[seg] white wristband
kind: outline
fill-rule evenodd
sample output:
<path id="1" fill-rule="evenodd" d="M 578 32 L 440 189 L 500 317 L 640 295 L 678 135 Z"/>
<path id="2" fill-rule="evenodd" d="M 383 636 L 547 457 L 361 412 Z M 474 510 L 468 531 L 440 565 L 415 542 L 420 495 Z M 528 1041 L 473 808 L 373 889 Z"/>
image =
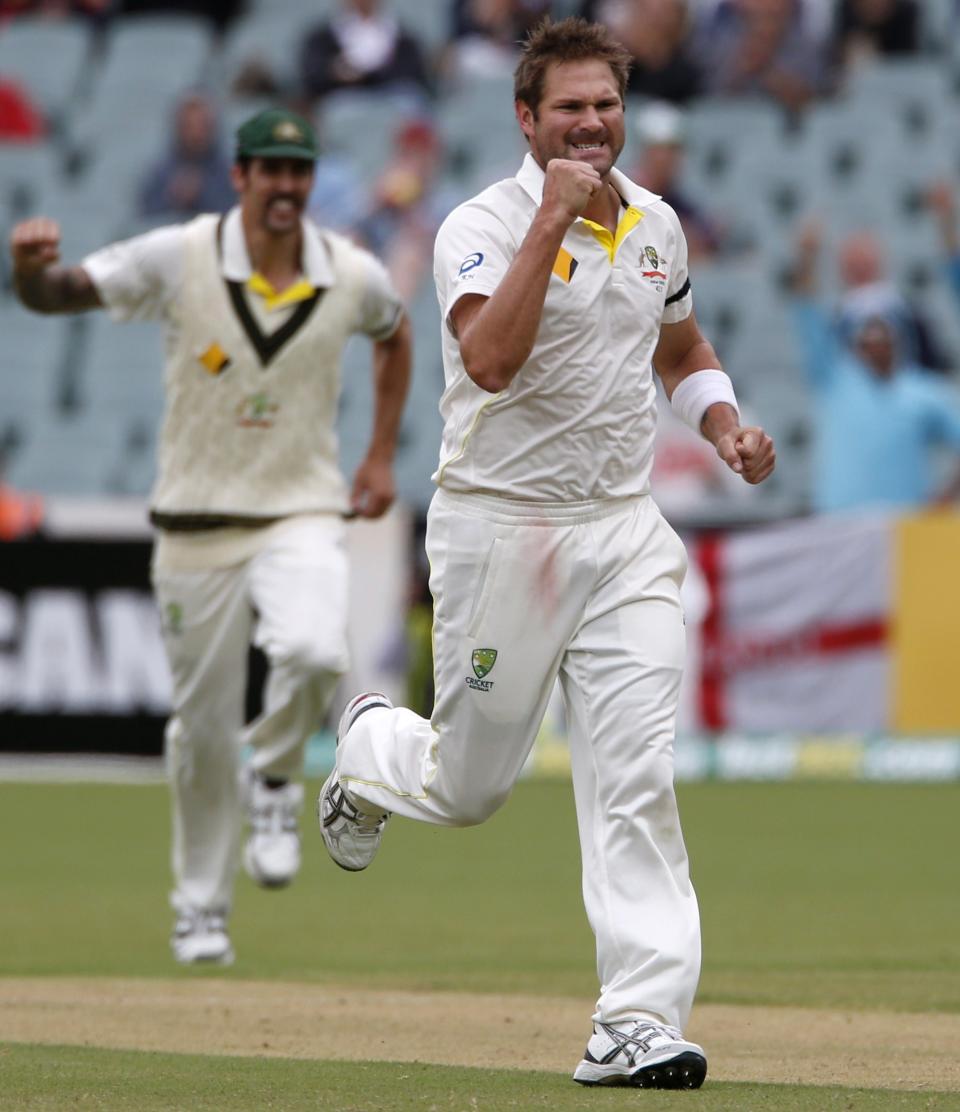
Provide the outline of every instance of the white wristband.
<path id="1" fill-rule="evenodd" d="M 701 423 L 708 408 L 715 403 L 725 403 L 733 407 L 739 416 L 739 409 L 732 382 L 726 373 L 718 369 L 704 369 L 693 373 L 683 379 L 676 387 L 670 400 L 671 407 L 678 416 L 699 435 L 702 435 Z"/>

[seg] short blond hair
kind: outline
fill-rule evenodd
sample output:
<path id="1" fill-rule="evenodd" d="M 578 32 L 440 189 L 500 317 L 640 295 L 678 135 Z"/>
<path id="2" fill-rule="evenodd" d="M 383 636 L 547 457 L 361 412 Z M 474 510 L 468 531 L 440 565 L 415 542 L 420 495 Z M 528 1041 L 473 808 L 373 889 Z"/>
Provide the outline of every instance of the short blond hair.
<path id="1" fill-rule="evenodd" d="M 514 74 L 514 97 L 528 105 L 536 113 L 543 94 L 547 70 L 551 64 L 596 59 L 608 63 L 616 81 L 621 98 L 625 95 L 632 58 L 629 52 L 603 24 L 591 23 L 581 17 L 570 17 L 554 23 L 548 16 L 534 28 L 522 45 L 520 58 Z"/>

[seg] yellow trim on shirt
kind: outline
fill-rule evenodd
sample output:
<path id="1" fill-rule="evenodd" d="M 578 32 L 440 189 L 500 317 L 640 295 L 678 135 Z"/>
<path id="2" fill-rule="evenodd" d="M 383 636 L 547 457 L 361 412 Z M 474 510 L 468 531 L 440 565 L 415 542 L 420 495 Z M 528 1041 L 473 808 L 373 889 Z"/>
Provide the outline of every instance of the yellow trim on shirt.
<path id="1" fill-rule="evenodd" d="M 561 246 L 558 252 L 553 268 L 552 273 L 555 274 L 565 282 L 570 282 L 578 265 L 578 261 L 568 252 Z"/>
<path id="2" fill-rule="evenodd" d="M 588 226 L 595 237 L 606 250 L 611 263 L 613 263 L 616 252 L 629 232 L 644 218 L 644 212 L 631 205 L 623 211 L 617 227 L 615 236 L 604 226 L 583 217 L 584 224 Z"/>
<path id="3" fill-rule="evenodd" d="M 465 452 L 469 440 L 485 411 L 499 395 L 495 394 L 483 402 L 477 411 L 469 428 L 463 438 L 458 451 L 440 467 L 437 478 L 437 485 L 441 485 L 446 468 L 461 459 Z"/>
<path id="4" fill-rule="evenodd" d="M 307 300 L 315 294 L 315 288 L 306 279 L 302 279 L 278 293 L 272 283 L 258 272 L 254 272 L 247 281 L 246 288 L 262 297 L 268 310 L 273 310 L 282 306 Z"/>

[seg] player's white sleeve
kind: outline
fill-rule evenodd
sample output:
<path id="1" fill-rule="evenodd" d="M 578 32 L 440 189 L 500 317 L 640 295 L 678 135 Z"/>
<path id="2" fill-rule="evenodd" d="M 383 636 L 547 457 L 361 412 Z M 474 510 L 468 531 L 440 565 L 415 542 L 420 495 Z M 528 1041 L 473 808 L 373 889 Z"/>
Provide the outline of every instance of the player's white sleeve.
<path id="1" fill-rule="evenodd" d="M 666 293 L 662 322 L 669 324 L 676 323 L 686 319 L 693 310 L 693 301 L 688 269 L 688 252 L 686 240 L 678 218 L 672 208 L 664 203 L 663 207 L 668 216 L 669 222 L 673 231 L 674 245 Z"/>
<path id="2" fill-rule="evenodd" d="M 380 261 L 367 251 L 357 248 L 364 270 L 364 289 L 360 305 L 358 329 L 376 341 L 387 340 L 396 330 L 404 313 L 404 306 L 393 285 L 386 269 Z"/>
<path id="3" fill-rule="evenodd" d="M 184 262 L 184 227 L 168 226 L 109 245 L 85 257 L 81 264 L 93 282 L 111 317 L 117 321 L 161 319 L 165 314 L 168 306 L 176 295 L 182 281 Z"/>
<path id="4" fill-rule="evenodd" d="M 447 217 L 437 234 L 434 251 L 434 277 L 442 315 L 447 327 L 454 334 L 449 314 L 457 301 L 466 294 L 492 295 L 500 284 L 519 247 L 514 236 L 499 217 L 483 206 L 467 202 Z"/>

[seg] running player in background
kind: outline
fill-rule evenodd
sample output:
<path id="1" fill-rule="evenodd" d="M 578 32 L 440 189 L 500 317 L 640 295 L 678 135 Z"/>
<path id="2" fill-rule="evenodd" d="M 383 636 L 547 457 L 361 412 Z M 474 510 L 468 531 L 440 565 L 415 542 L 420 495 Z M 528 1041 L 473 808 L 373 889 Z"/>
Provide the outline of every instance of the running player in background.
<path id="1" fill-rule="evenodd" d="M 435 275 L 443 319 L 445 432 L 426 538 L 435 608 L 435 706 L 429 722 L 371 692 L 351 700 L 341 718 L 337 763 L 320 796 L 320 828 L 331 857 L 344 868 L 359 870 L 371 863 L 390 813 L 452 827 L 484 822 L 507 798 L 530 751 L 558 674 L 565 703 L 582 854 L 584 901 L 596 938 L 601 992 L 587 1049 L 573 1076 L 579 1083 L 698 1088 L 707 1072 L 704 1051 L 683 1036 L 700 974 L 700 927 L 673 787 L 673 739 L 685 640 L 679 590 L 687 564 L 683 546 L 647 493 L 656 420 L 654 367 L 674 408 L 747 483 L 760 483 L 774 468 L 774 447 L 762 428 L 741 426 L 734 390 L 694 317 L 684 238 L 673 210 L 613 168 L 623 144 L 628 55 L 601 25 L 568 19 L 541 25 L 526 42 L 515 76 L 516 114 L 531 148 L 516 178 L 499 182 L 452 212 L 435 243 Z"/>
<path id="2" fill-rule="evenodd" d="M 347 669 L 347 575 L 343 515 L 348 509 L 371 519 L 384 513 L 394 498 L 392 461 L 409 378 L 411 330 L 382 266 L 371 255 L 303 218 L 318 152 L 310 124 L 287 110 L 270 109 L 240 126 L 232 175 L 240 204 L 223 217 L 208 215 L 103 248 L 76 266 L 58 265 L 59 228 L 44 217 L 25 221 L 12 230 L 15 290 L 25 305 L 41 313 L 107 308 L 115 319 L 162 319 L 166 327 L 166 409 L 150 517 L 157 530 L 152 573 L 173 680 L 173 710 L 165 736 L 173 804 L 174 956 L 180 963 L 233 961 L 228 929 L 243 805 L 251 823 L 242 862 L 254 881 L 268 888 L 288 884 L 300 868 L 298 825 L 304 743 L 321 722 L 339 677 Z M 375 410 L 370 446 L 348 492 L 338 468 L 335 425 L 342 350 L 351 334 L 360 332 L 374 341 Z M 265 652 L 270 667 L 262 714 L 245 728 L 242 720 L 250 639 Z M 253 756 L 240 775 L 242 745 L 252 745 Z"/>

